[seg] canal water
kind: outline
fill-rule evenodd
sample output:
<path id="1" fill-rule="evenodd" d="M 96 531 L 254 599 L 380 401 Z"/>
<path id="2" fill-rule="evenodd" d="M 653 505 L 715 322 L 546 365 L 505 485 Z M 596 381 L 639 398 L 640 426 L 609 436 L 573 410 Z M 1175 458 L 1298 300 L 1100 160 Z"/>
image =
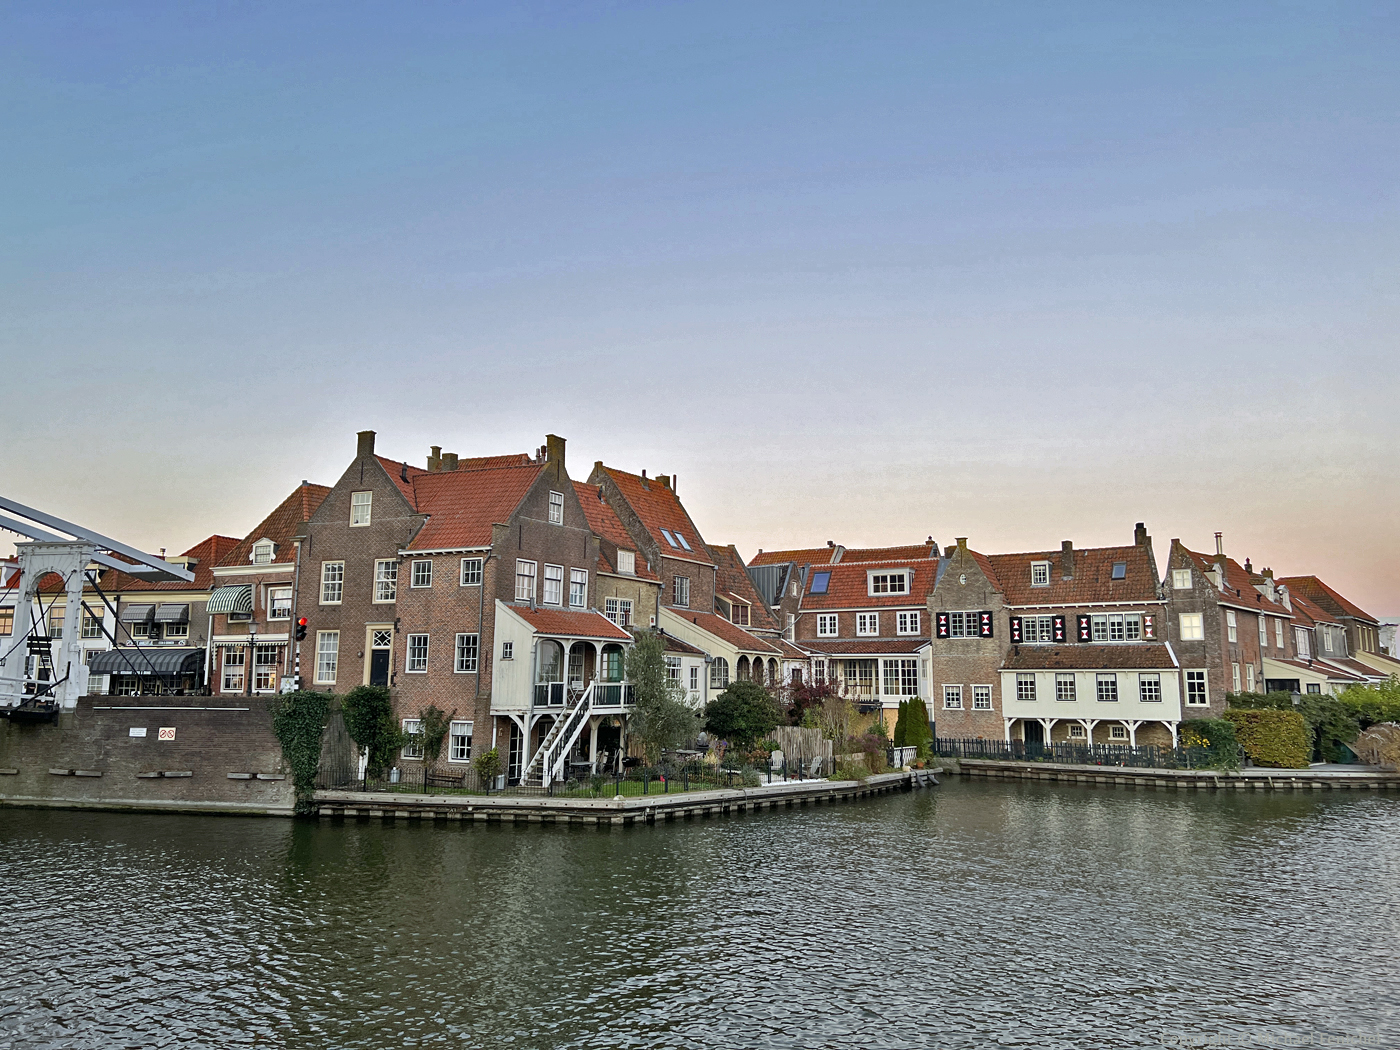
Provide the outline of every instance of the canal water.
<path id="1" fill-rule="evenodd" d="M 833 1048 L 1400 1045 L 1400 800 L 1367 794 L 1171 793 L 952 781 L 937 789 L 827 807 L 619 830 L 362 823 L 0 810 L 0 1047 L 716 1047 Z"/>

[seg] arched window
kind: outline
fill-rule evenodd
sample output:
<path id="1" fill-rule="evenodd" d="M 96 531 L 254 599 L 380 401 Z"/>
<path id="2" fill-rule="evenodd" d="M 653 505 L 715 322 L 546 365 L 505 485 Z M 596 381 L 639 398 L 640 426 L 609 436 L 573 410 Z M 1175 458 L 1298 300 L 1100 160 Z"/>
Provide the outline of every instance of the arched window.
<path id="1" fill-rule="evenodd" d="M 729 683 L 729 666 L 727 660 L 722 657 L 714 657 L 710 667 L 710 687 L 716 689 L 725 689 Z"/>
<path id="2" fill-rule="evenodd" d="M 748 680 L 750 677 L 750 664 L 747 656 L 740 656 L 736 665 L 736 675 L 739 680 Z"/>
<path id="3" fill-rule="evenodd" d="M 779 666 L 775 658 L 768 661 L 768 680 L 770 684 L 776 685 L 780 682 L 779 673 Z"/>

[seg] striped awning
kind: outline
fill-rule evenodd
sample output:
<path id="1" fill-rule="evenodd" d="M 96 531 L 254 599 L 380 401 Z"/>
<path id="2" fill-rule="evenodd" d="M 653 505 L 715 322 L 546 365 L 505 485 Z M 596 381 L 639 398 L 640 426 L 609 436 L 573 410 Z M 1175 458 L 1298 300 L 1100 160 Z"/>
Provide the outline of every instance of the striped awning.
<path id="1" fill-rule="evenodd" d="M 127 623 L 143 623 L 149 621 L 153 614 L 155 606 L 148 604 L 128 605 L 121 609 L 119 617 L 120 622 Z"/>
<path id="2" fill-rule="evenodd" d="M 238 585 L 217 588 L 212 594 L 207 604 L 207 613 L 212 614 L 227 614 L 232 613 L 251 614 L 253 610 L 252 593 L 251 585 Z"/>
<path id="3" fill-rule="evenodd" d="M 87 661 L 90 675 L 113 674 L 171 676 L 198 674 L 204 662 L 205 649 L 201 648 L 119 648 L 95 654 Z"/>
<path id="4" fill-rule="evenodd" d="M 161 604 L 156 609 L 154 619 L 155 623 L 189 623 L 189 604 Z"/>

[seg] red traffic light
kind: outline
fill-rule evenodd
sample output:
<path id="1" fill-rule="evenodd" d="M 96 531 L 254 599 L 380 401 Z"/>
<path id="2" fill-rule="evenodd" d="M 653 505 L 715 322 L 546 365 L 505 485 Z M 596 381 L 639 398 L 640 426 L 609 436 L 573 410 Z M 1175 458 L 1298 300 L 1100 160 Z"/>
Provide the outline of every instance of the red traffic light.
<path id="1" fill-rule="evenodd" d="M 305 617 L 302 617 L 297 620 L 298 626 L 305 628 L 308 624 L 308 619 Z"/>

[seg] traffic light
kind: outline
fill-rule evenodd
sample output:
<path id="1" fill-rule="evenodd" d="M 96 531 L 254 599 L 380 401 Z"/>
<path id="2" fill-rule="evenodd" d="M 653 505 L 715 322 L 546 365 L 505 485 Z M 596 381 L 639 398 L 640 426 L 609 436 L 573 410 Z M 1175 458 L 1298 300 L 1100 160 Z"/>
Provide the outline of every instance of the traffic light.
<path id="1" fill-rule="evenodd" d="M 294 638 L 298 641 L 306 639 L 308 621 L 306 617 L 302 617 L 298 619 Z"/>

